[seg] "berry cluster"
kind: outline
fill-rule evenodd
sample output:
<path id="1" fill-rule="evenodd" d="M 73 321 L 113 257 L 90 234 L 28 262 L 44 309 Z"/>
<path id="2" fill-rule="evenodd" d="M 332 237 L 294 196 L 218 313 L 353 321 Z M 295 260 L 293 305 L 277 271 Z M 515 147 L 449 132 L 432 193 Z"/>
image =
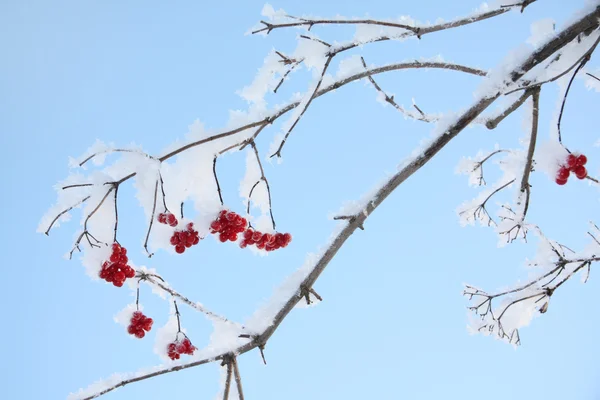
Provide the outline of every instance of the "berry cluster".
<path id="1" fill-rule="evenodd" d="M 178 222 L 178 221 L 174 214 L 173 214 L 168 211 L 164 213 L 160 213 L 157 218 L 159 223 L 166 224 L 172 227 L 173 227 L 177 226 Z"/>
<path id="2" fill-rule="evenodd" d="M 127 329 L 128 333 L 136 337 L 141 339 L 145 336 L 145 332 L 149 332 L 153 324 L 153 319 L 145 316 L 141 311 L 134 312 L 129 325 Z"/>
<path id="3" fill-rule="evenodd" d="M 119 287 L 123 286 L 124 283 L 127 278 L 133 278 L 135 275 L 135 270 L 127 264 L 128 260 L 127 255 L 127 251 L 125 247 L 121 247 L 118 243 L 113 243 L 112 248 L 112 253 L 109 260 L 103 262 L 99 277 L 107 282 L 112 282 L 114 286 Z"/>
<path id="4" fill-rule="evenodd" d="M 243 239 L 240 244 L 241 249 L 251 245 L 256 245 L 257 248 L 261 250 L 271 251 L 286 247 L 291 241 L 292 237 L 290 233 L 277 233 L 273 234 L 265 233 L 248 228 L 243 234 Z"/>
<path id="5" fill-rule="evenodd" d="M 170 239 L 170 243 L 175 247 L 175 251 L 180 254 L 184 253 L 185 249 L 190 247 L 199 243 L 200 239 L 198 231 L 195 230 L 192 221 L 186 225 L 186 230 L 180 231 L 175 231 Z"/>
<path id="6" fill-rule="evenodd" d="M 238 235 L 246 230 L 247 226 L 247 220 L 236 213 L 231 211 L 222 210 L 216 220 L 211 223 L 211 233 L 215 234 L 219 233 L 219 240 L 222 242 L 230 241 L 234 242 L 238 240 Z"/>
<path id="7" fill-rule="evenodd" d="M 571 172 L 575 174 L 578 179 L 585 179 L 587 176 L 587 170 L 584 165 L 587 163 L 587 157 L 582 154 L 579 155 L 569 154 L 566 160 L 565 164 L 562 165 L 559 170 L 556 177 L 556 183 L 559 185 L 565 185 L 567 182 Z"/>
<path id="8" fill-rule="evenodd" d="M 186 337 L 181 341 L 176 341 L 169 344 L 167 349 L 168 351 L 168 357 L 172 360 L 179 359 L 181 354 L 193 355 L 194 352 L 197 348 L 193 346 L 190 340 Z"/>

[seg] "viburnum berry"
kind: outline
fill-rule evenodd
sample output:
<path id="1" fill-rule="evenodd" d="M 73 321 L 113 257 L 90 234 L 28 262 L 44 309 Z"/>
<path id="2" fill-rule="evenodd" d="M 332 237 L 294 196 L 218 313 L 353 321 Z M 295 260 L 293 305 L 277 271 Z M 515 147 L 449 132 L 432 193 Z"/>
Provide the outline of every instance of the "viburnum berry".
<path id="1" fill-rule="evenodd" d="M 181 231 L 175 231 L 170 239 L 170 243 L 174 246 L 175 250 L 178 254 L 184 253 L 186 248 L 188 248 L 199 243 L 200 239 L 198 231 L 195 230 L 193 222 L 191 222 L 186 225 L 186 229 Z"/>
<path id="2" fill-rule="evenodd" d="M 127 278 L 133 278 L 135 275 L 135 270 L 127 264 L 128 260 L 126 248 L 121 246 L 117 243 L 113 243 L 112 248 L 112 252 L 108 260 L 103 262 L 99 277 L 112 284 L 117 287 L 121 287 Z"/>
<path id="3" fill-rule="evenodd" d="M 167 211 L 168 212 L 158 214 L 158 215 L 157 219 L 159 223 L 166 224 L 172 227 L 173 227 L 177 226 L 179 222 L 175 216 L 175 215 Z"/>
<path id="4" fill-rule="evenodd" d="M 583 179 L 587 177 L 587 172 L 586 168 L 582 165 L 577 165 L 579 166 L 575 167 L 574 172 L 577 178 L 579 179 Z"/>
<path id="5" fill-rule="evenodd" d="M 249 228 L 243 234 L 243 239 L 240 243 L 240 247 L 244 248 L 250 245 L 256 245 L 257 248 L 262 250 L 271 251 L 286 247 L 291 241 L 292 237 L 290 233 L 277 233 L 273 234 L 265 233 Z"/>
<path id="6" fill-rule="evenodd" d="M 570 172 L 573 172 L 578 179 L 585 179 L 587 176 L 587 170 L 584 166 L 587 162 L 587 157 L 582 154 L 576 154 L 571 153 L 567 157 L 564 164 L 560 167 L 558 171 L 555 179 L 556 183 L 560 185 L 564 185 L 567 183 Z"/>
<path id="7" fill-rule="evenodd" d="M 143 338 L 146 332 L 148 332 L 152 329 L 153 322 L 152 318 L 147 317 L 139 311 L 134 312 L 130 321 L 130 324 L 127 329 L 128 333 L 138 338 Z"/>
<path id="8" fill-rule="evenodd" d="M 185 337 L 182 341 L 177 340 L 169 344 L 167 348 L 167 354 L 170 359 L 173 360 L 179 359 L 181 354 L 193 355 L 197 347 L 193 346 L 189 338 Z"/>
<path id="9" fill-rule="evenodd" d="M 211 223 L 210 228 L 212 234 L 218 234 L 218 239 L 222 242 L 230 241 L 234 242 L 238 240 L 238 235 L 245 231 L 248 225 L 247 220 L 236 213 L 232 211 L 222 210 L 217 218 Z"/>

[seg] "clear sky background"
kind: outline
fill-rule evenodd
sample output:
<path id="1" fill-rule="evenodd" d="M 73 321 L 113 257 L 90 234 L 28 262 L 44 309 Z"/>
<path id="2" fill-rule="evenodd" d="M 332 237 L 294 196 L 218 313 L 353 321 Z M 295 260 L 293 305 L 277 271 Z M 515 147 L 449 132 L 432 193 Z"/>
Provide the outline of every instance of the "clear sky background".
<path id="1" fill-rule="evenodd" d="M 247 107 L 235 92 L 249 83 L 271 48 L 292 52 L 297 31 L 278 31 L 266 38 L 243 35 L 260 17 L 264 0 L 208 1 L 0 1 L 0 141 L 4 179 L 0 207 L 4 214 L 1 245 L 3 255 L 0 396 L 5 399 L 58 399 L 112 373 L 132 371 L 161 363 L 153 351 L 153 333 L 141 341 L 130 337 L 112 317 L 132 300 L 129 290 L 89 280 L 78 260 L 64 260 L 80 217 L 52 232 L 49 238 L 35 232 L 40 217 L 56 199 L 52 186 L 68 174 L 68 157 L 81 155 L 97 138 L 122 145 L 135 142 L 154 154 L 184 134 L 196 117 L 213 129 L 225 125 L 229 110 Z M 523 112 L 514 113 L 498 130 L 469 129 L 398 189 L 345 245 L 314 287 L 326 300 L 315 308 L 294 310 L 266 346 L 267 367 L 255 350 L 239 359 L 247 399 L 546 399 L 600 399 L 599 282 L 596 270 L 584 286 L 576 277 L 553 296 L 548 312 L 521 331 L 522 346 L 518 349 L 491 338 L 468 335 L 463 283 L 471 283 L 492 291 L 527 277 L 525 259 L 535 255 L 535 244 L 516 243 L 501 250 L 491 228 L 460 228 L 454 208 L 478 193 L 453 171 L 460 158 L 494 146 L 516 147 L 522 135 Z M 433 127 L 404 118 L 376 101 L 375 89 L 359 81 L 315 101 L 291 137 L 282 164 L 266 164 L 278 227 L 295 235 L 291 246 L 264 258 L 208 239 L 181 257 L 160 253 L 148 261 L 141 246 L 146 225 L 130 184 L 120 189 L 122 239 L 135 263 L 157 268 L 176 289 L 237 321 L 248 317 L 284 278 L 303 263 L 305 255 L 325 243 L 335 223 L 327 218 L 345 201 L 357 199 L 396 167 Z M 583 1 L 540 0 L 521 14 L 514 12 L 482 23 L 409 41 L 371 45 L 363 50 L 368 63 L 380 64 L 442 54 L 447 60 L 487 69 L 496 65 L 509 50 L 527 41 L 531 22 L 550 17 L 559 23 L 583 5 Z M 587 220 L 598 220 L 598 189 L 573 179 L 561 188 L 541 173 L 534 173 L 530 220 L 541 225 L 547 235 L 578 249 L 586 243 Z M 423 21 L 462 16 L 480 5 L 479 0 L 357 1 L 280 0 L 272 4 L 294 14 L 394 17 L 406 14 Z M 453 72 L 420 70 L 390 73 L 377 79 L 401 104 L 409 105 L 413 96 L 426 111 L 457 111 L 469 105 L 479 80 Z M 105 399 L 213 399 L 218 391 L 218 366 L 212 363 L 128 386 L 106 395 Z M 599 176 L 600 150 L 592 145 L 597 141 L 599 94 L 586 90 L 581 79 L 574 84 L 562 128 L 568 145 L 588 154 L 590 173 Z M 244 173 L 245 154 L 228 155 L 220 165 L 226 203 L 235 210 L 243 211 L 237 185 Z M 206 345 L 211 328 L 201 316 L 182 306 L 183 322 L 196 346 Z M 168 317 L 168 305 L 144 288 L 141 296 L 147 312 L 161 327 Z M 547 140 L 557 89 L 549 86 L 542 91 L 541 140 Z M 271 104 L 282 103 L 295 91 L 306 89 L 306 73 L 298 73 Z M 325 40 L 348 40 L 353 29 L 315 29 Z M 258 143 L 263 155 L 279 129 L 272 127 Z"/>

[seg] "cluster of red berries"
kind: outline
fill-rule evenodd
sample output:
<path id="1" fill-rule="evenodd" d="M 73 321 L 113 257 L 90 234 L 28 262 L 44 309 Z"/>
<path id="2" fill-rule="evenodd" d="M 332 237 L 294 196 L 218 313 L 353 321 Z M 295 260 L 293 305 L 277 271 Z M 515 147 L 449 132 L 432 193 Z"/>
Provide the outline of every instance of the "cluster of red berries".
<path id="1" fill-rule="evenodd" d="M 160 213 L 157 218 L 159 223 L 166 224 L 172 227 L 173 227 L 177 226 L 178 222 L 177 217 L 176 219 L 175 215 L 167 211 L 168 212 L 162 213 Z"/>
<path id="2" fill-rule="evenodd" d="M 180 231 L 175 231 L 170 239 L 170 243 L 175 247 L 175 251 L 180 254 L 184 253 L 185 249 L 198 244 L 200 240 L 199 233 L 195 230 L 192 221 L 186 225 L 186 230 Z"/>
<path id="3" fill-rule="evenodd" d="M 127 329 L 128 333 L 140 339 L 144 337 L 146 332 L 150 331 L 153 324 L 153 319 L 145 316 L 141 311 L 134 312 L 129 325 Z"/>
<path id="4" fill-rule="evenodd" d="M 131 266 L 127 265 L 128 260 L 127 255 L 127 251 L 125 247 L 121 247 L 118 243 L 113 243 L 112 248 L 112 253 L 109 260 L 103 262 L 99 277 L 107 282 L 112 282 L 114 286 L 119 287 L 123 286 L 124 283 L 127 278 L 133 278 L 135 275 L 135 271 Z"/>
<path id="5" fill-rule="evenodd" d="M 273 234 L 265 233 L 248 228 L 243 234 L 243 239 L 240 244 L 241 249 L 251 245 L 256 245 L 257 248 L 261 250 L 271 251 L 286 247 L 291 241 L 292 237 L 290 233 L 277 233 Z"/>
<path id="6" fill-rule="evenodd" d="M 231 211 L 222 210 L 216 220 L 211 223 L 211 233 L 215 234 L 219 233 L 219 240 L 222 242 L 230 241 L 234 242 L 238 240 L 238 235 L 246 230 L 247 226 L 247 220 L 236 213 Z"/>
<path id="7" fill-rule="evenodd" d="M 585 179 L 587 176 L 587 170 L 584 165 L 587 163 L 587 157 L 582 154 L 579 155 L 569 154 L 566 160 L 565 164 L 562 165 L 559 170 L 556 177 L 556 183 L 559 185 L 565 185 L 567 182 L 571 172 L 575 174 L 578 179 Z"/>
<path id="8" fill-rule="evenodd" d="M 181 354 L 193 355 L 194 352 L 197 348 L 193 346 L 190 340 L 186 337 L 181 341 L 176 341 L 169 344 L 167 349 L 168 357 L 172 360 L 179 359 Z"/>

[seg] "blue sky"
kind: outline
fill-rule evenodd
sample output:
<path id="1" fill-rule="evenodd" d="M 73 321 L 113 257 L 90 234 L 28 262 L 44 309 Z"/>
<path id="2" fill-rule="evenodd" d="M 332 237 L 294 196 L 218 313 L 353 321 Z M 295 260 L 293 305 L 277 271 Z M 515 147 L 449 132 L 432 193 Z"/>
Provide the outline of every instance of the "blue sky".
<path id="1" fill-rule="evenodd" d="M 68 174 L 68 157 L 82 154 L 97 138 L 122 145 L 135 142 L 154 154 L 184 134 L 197 117 L 212 129 L 224 126 L 230 109 L 245 109 L 246 103 L 234 93 L 249 83 L 272 47 L 289 52 L 295 48 L 295 31 L 273 32 L 268 38 L 243 36 L 260 18 L 263 1 L 210 2 L 74 1 L 9 1 L 0 4 L 0 45 L 4 52 L 0 69 L 0 141 L 5 184 L 0 203 L 4 213 L 4 322 L 0 335 L 4 344 L 3 399 L 58 399 L 114 372 L 126 372 L 161 363 L 152 351 L 153 334 L 143 340 L 132 339 L 112 317 L 132 300 L 129 291 L 89 280 L 79 262 L 62 258 L 71 245 L 78 217 L 46 237 L 35 232 L 40 217 L 56 199 L 52 186 Z M 599 399 L 600 391 L 597 296 L 600 287 L 595 272 L 584 286 L 575 278 L 554 295 L 548 312 L 521 331 L 522 346 L 518 350 L 490 338 L 467 335 L 462 283 L 472 283 L 491 291 L 527 277 L 524 261 L 535 254 L 535 245 L 516 244 L 499 250 L 492 229 L 460 227 L 454 208 L 477 194 L 454 169 L 460 158 L 500 144 L 513 148 L 523 135 L 520 111 L 495 130 L 469 129 L 392 195 L 342 249 L 314 287 L 326 300 L 315 308 L 294 310 L 267 344 L 265 368 L 257 351 L 245 355 L 239 360 L 247 398 L 274 399 L 422 399 L 482 397 L 488 399 Z M 289 140 L 282 164 L 266 164 L 278 227 L 295 235 L 291 246 L 264 258 L 208 239 L 181 257 L 159 253 L 148 262 L 143 253 L 144 218 L 129 184 L 120 189 L 121 237 L 135 262 L 157 268 L 179 291 L 238 321 L 247 317 L 270 295 L 274 287 L 303 263 L 305 255 L 325 243 L 335 223 L 326 217 L 347 200 L 357 199 L 394 168 L 432 128 L 409 120 L 378 103 L 373 88 L 358 82 L 315 101 Z M 368 63 L 379 64 L 442 54 L 446 59 L 486 69 L 497 64 L 506 52 L 527 40 L 531 22 L 547 17 L 560 21 L 582 6 L 583 1 L 540 0 L 522 15 L 515 12 L 479 24 L 402 43 L 375 44 L 363 50 Z M 530 216 L 550 236 L 578 249 L 584 244 L 587 220 L 598 220 L 598 190 L 576 181 L 560 188 L 539 172 L 532 177 L 533 194 Z M 302 1 L 283 0 L 272 4 L 294 14 L 394 17 L 408 14 L 419 20 L 458 17 L 479 6 L 479 1 Z M 456 111 L 469 105 L 479 80 L 452 72 L 406 71 L 378 77 L 379 83 L 407 105 L 413 96 L 428 111 Z M 207 365 L 128 386 L 106 395 L 105 399 L 212 399 L 218 391 L 218 367 Z M 592 173 L 600 169 L 596 132 L 598 93 L 587 91 L 579 80 L 573 88 L 562 128 L 570 146 L 588 153 Z M 244 173 L 245 154 L 228 155 L 220 166 L 226 203 L 234 209 L 243 210 L 237 187 Z M 182 306 L 185 325 L 197 346 L 205 345 L 211 328 L 202 317 Z M 556 87 L 543 88 L 540 137 L 546 139 L 556 99 Z M 141 300 L 159 327 L 166 321 L 169 306 L 144 289 Z M 292 92 L 306 88 L 306 75 L 299 72 L 273 103 L 282 103 Z M 326 40 L 351 38 L 351 28 L 315 30 Z M 277 129 L 272 127 L 257 144 L 265 153 Z"/>

